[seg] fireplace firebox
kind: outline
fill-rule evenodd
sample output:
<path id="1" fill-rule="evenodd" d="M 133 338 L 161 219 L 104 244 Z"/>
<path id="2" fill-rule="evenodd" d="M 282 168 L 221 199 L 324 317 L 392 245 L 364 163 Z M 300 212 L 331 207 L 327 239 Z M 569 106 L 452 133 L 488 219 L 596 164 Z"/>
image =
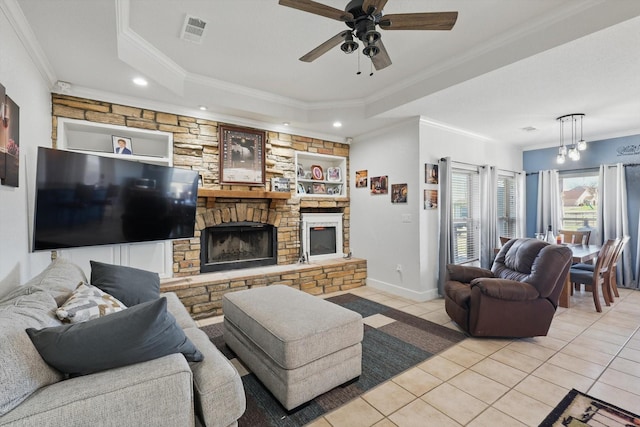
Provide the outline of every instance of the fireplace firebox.
<path id="1" fill-rule="evenodd" d="M 256 267 L 277 264 L 277 228 L 269 224 L 250 222 L 235 222 L 222 224 L 204 229 L 201 234 L 201 273 Z"/>

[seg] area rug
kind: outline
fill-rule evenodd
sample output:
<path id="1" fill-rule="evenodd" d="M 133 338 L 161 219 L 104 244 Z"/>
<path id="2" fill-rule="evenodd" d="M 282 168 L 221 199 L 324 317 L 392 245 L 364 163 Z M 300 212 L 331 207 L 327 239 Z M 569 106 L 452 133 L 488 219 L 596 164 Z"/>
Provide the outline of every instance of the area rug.
<path id="1" fill-rule="evenodd" d="M 242 376 L 247 402 L 247 409 L 238 422 L 240 427 L 266 426 L 271 427 L 281 426 L 292 427 L 302 426 L 346 403 L 367 391 L 459 342 L 466 337 L 462 333 L 364 298 L 351 294 L 344 294 L 326 299 L 327 300 L 357 312 L 368 322 L 377 327 L 370 326 L 365 323 L 364 328 L 362 374 L 357 381 L 336 388 L 291 411 L 287 411 L 281 405 L 261 383 L 253 373 Z M 237 356 L 224 344 L 222 323 L 201 327 L 226 357 L 232 360 Z"/>
<path id="2" fill-rule="evenodd" d="M 554 410 L 550 413 L 540 425 L 540 427 L 563 426 L 577 427 L 584 426 L 601 426 L 614 427 L 636 426 L 640 425 L 640 416 L 617 407 L 613 405 L 580 392 L 579 390 L 572 389 L 563 399 Z"/>

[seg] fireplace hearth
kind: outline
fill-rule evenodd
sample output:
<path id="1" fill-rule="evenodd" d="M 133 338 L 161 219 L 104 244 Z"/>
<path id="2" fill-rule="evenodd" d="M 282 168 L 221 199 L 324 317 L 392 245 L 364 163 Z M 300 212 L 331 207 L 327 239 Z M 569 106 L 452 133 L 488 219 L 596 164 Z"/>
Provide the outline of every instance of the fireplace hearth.
<path id="1" fill-rule="evenodd" d="M 208 227 L 201 232 L 201 273 L 221 271 L 272 265 L 277 264 L 277 228 L 269 224 L 253 222 L 232 222 Z"/>

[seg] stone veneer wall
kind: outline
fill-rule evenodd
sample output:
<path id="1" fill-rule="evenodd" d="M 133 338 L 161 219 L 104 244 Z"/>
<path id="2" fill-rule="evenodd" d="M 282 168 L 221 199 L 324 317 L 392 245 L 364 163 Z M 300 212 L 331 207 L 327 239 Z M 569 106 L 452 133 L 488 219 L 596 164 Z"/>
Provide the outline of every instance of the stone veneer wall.
<path id="1" fill-rule="evenodd" d="M 173 165 L 198 171 L 203 177 L 205 188 L 228 190 L 264 190 L 264 187 L 219 185 L 218 122 L 135 107 L 57 94 L 52 94 L 52 137 L 53 147 L 57 146 L 57 118 L 62 117 L 84 120 L 93 122 L 173 133 Z M 332 199 L 326 198 L 256 199 L 208 198 L 198 197 L 196 234 L 194 238 L 174 241 L 173 250 L 173 276 L 192 276 L 200 273 L 200 231 L 205 225 L 226 222 L 232 219 L 234 214 L 238 217 L 238 207 L 252 213 L 252 218 L 258 222 L 268 222 L 278 227 L 278 264 L 294 264 L 298 261 L 300 244 L 299 233 L 300 212 L 343 212 L 343 251 L 348 253 L 350 246 L 349 236 L 350 213 L 348 197 Z M 272 177 L 287 177 L 293 184 L 295 176 L 295 151 L 343 156 L 347 158 L 347 169 L 344 176 L 349 177 L 348 163 L 349 145 L 282 133 L 267 132 L 265 161 L 267 190 Z"/>

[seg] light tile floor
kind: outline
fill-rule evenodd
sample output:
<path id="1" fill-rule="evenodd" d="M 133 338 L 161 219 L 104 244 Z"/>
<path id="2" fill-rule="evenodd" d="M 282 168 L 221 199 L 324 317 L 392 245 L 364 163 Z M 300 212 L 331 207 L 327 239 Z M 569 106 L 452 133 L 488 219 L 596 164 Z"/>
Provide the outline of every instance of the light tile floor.
<path id="1" fill-rule="evenodd" d="M 633 412 L 640 413 L 640 291 L 619 288 L 620 296 L 611 307 L 603 306 L 603 313 L 596 313 L 590 292 L 576 292 L 571 300 L 572 307 L 568 309 L 559 308 L 547 336 L 523 339 L 488 339 L 470 338 L 395 377 L 312 423 L 308 427 L 345 427 L 392 426 L 403 427 L 431 425 L 444 426 L 537 426 L 570 389 L 574 388 Z M 454 329 L 459 330 L 445 312 L 443 299 L 419 303 L 364 286 L 350 292 Z M 378 327 L 384 325 L 385 317 L 368 319 L 371 326 Z M 214 318 L 200 321 L 201 325 L 221 320 Z"/>

